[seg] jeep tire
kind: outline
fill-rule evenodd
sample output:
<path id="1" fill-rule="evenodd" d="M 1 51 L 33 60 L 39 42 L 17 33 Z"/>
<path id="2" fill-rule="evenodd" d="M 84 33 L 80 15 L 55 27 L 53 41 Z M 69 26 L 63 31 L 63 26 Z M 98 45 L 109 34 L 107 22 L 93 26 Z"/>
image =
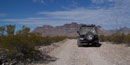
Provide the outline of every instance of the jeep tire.
<path id="1" fill-rule="evenodd" d="M 101 44 L 100 43 L 96 43 L 95 45 L 96 47 L 100 47 Z"/>
<path id="2" fill-rule="evenodd" d="M 81 43 L 78 37 L 77 43 L 78 47 L 82 47 Z"/>

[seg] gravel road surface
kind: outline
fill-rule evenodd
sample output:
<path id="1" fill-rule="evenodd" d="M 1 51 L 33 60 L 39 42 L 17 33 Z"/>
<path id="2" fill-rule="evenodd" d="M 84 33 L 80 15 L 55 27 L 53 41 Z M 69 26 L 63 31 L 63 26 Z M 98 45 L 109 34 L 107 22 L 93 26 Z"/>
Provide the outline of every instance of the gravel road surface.
<path id="1" fill-rule="evenodd" d="M 37 64 L 40 65 L 130 65 L 130 47 L 126 47 L 126 46 L 122 44 L 123 45 L 118 45 L 105 42 L 100 43 L 103 45 L 100 47 L 78 47 L 77 45 L 77 41 L 78 40 L 74 39 L 69 40 L 71 39 L 67 40 L 59 47 L 50 52 L 49 55 L 53 57 L 56 57 L 57 59 L 56 61 L 48 63 L 49 64 Z"/>

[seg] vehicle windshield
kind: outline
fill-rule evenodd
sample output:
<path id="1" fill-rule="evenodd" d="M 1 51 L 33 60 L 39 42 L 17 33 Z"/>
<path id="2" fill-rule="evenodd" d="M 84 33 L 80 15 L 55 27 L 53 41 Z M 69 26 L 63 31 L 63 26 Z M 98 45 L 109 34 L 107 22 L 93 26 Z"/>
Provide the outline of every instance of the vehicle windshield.
<path id="1" fill-rule="evenodd" d="M 87 32 L 91 32 L 95 34 L 97 33 L 95 27 L 81 27 L 80 32 L 81 35 L 83 35 L 87 33 Z"/>

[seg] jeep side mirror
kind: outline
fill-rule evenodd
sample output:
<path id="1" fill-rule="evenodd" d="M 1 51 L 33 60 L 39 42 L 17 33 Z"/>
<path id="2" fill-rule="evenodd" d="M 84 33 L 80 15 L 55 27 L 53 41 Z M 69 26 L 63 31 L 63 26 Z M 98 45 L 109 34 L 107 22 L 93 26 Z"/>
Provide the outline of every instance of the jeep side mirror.
<path id="1" fill-rule="evenodd" d="M 80 35 L 79 31 L 76 32 Z"/>
<path id="2" fill-rule="evenodd" d="M 79 33 L 79 31 L 76 32 Z"/>

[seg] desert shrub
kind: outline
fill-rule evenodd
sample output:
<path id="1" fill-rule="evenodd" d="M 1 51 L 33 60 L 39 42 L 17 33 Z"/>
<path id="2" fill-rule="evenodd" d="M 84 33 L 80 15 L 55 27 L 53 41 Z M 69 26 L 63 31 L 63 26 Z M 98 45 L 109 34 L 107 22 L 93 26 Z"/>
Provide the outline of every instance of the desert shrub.
<path id="1" fill-rule="evenodd" d="M 15 29 L 15 25 L 6 25 L 6 31 L 8 36 L 13 35 L 14 35 Z"/>
<path id="2" fill-rule="evenodd" d="M 130 34 L 118 33 L 114 33 L 114 34 L 106 36 L 102 35 L 98 36 L 100 37 L 100 41 L 107 41 L 112 42 L 117 44 L 126 43 L 130 43 Z"/>
<path id="3" fill-rule="evenodd" d="M 20 35 L 8 36 L 1 38 L 0 43 L 0 50 L 1 48 L 0 53 L 1 51 L 0 56 L 2 57 L 4 54 L 4 58 L 1 58 L 0 59 L 4 59 L 4 61 L 10 62 L 9 59 L 11 60 L 14 59 L 18 61 L 27 61 L 26 59 L 35 60 L 35 58 L 38 56 L 33 56 L 41 53 L 40 52 L 40 51 L 34 48 L 37 46 L 41 44 L 42 43 L 41 39 L 43 38 L 35 35 L 36 34 L 32 34 L 30 35 L 22 36 Z M 21 57 L 21 59 L 19 60 L 20 59 L 16 57 Z"/>
<path id="4" fill-rule="evenodd" d="M 46 55 L 42 55 L 42 54 L 38 49 L 37 51 L 36 46 L 45 45 L 43 46 L 50 45 L 54 42 L 58 42 L 64 40 L 65 38 L 64 36 L 60 36 L 50 37 L 46 36 L 48 37 L 42 37 L 41 34 L 37 33 L 31 33 L 29 28 L 28 28 L 24 26 L 23 26 L 22 30 L 18 30 L 15 36 L 14 33 L 14 29 L 15 31 L 14 27 L 16 26 L 11 27 L 11 25 L 8 26 L 8 30 L 9 31 L 5 31 L 9 34 L 3 36 L 3 34 L 2 32 L 2 36 L 0 36 L 0 62 L 6 63 L 5 62 L 11 63 L 9 62 L 13 63 L 12 60 L 16 60 L 15 62 L 16 64 L 16 61 L 21 62 L 29 62 L 37 60 L 42 57 Z M 13 30 L 9 30 L 10 28 Z M 3 32 L 3 29 L 2 31 Z"/>
<path id="5" fill-rule="evenodd" d="M 99 38 L 99 39 L 101 42 L 105 41 L 105 36 L 104 35 L 100 35 Z"/>
<path id="6" fill-rule="evenodd" d="M 0 28 L 0 36 L 4 36 L 5 28 L 6 27 L 2 26 Z"/>
<path id="7" fill-rule="evenodd" d="M 130 45 L 130 34 L 129 34 L 125 36 L 125 43 L 129 43 Z"/>
<path id="8" fill-rule="evenodd" d="M 54 42 L 58 42 L 65 39 L 65 37 L 63 36 L 54 36 L 56 37 L 52 37 L 53 41 Z"/>

